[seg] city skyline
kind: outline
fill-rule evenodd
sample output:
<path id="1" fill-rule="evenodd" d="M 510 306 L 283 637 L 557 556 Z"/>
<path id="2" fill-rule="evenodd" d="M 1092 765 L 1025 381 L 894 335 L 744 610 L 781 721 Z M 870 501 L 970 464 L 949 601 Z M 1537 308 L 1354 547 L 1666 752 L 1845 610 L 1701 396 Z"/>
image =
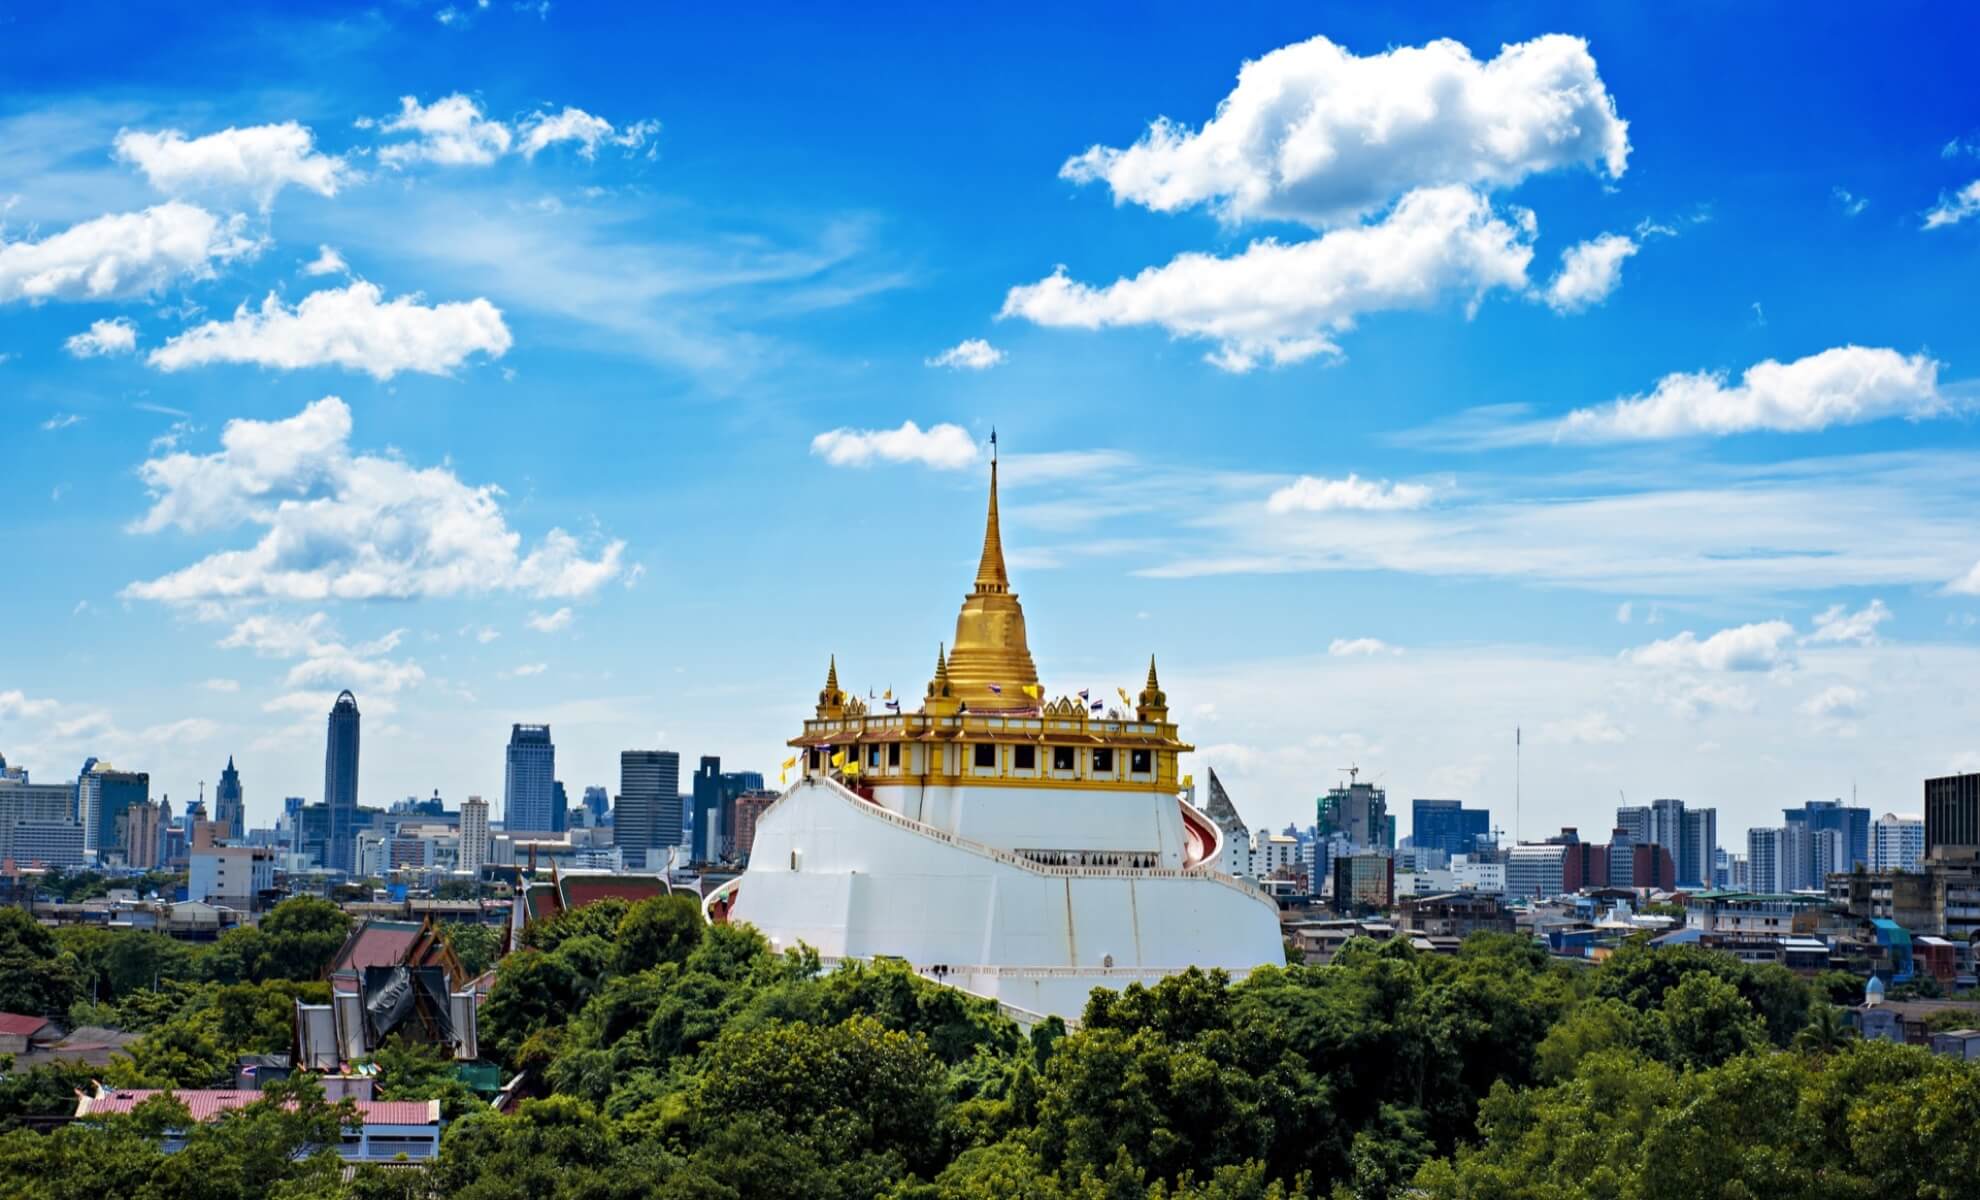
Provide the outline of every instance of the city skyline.
<path id="1" fill-rule="evenodd" d="M 504 795 L 503 744 L 515 723 L 554 725 L 569 788 L 614 783 L 621 751 L 652 748 L 769 772 L 834 655 L 854 695 L 918 687 L 964 587 L 991 427 L 1005 452 L 1005 539 L 1047 692 L 1132 690 L 1155 652 L 1198 778 L 1213 764 L 1253 827 L 1302 826 L 1350 763 L 1405 801 L 1451 797 L 1530 841 L 1662 797 L 1716 810 L 1724 849 L 1808 800 L 1919 814 L 1921 779 L 1980 768 L 1980 554 L 1970 282 L 1980 235 L 1980 102 L 1962 82 L 1960 15 L 1856 24 L 1778 7 L 1729 15 L 1240 12 L 1204 31 L 1098 13 L 976 21 L 952 42 L 796 23 L 745 31 L 704 14 L 625 18 L 493 7 L 455 25 L 420 7 L 347 20 L 258 12 L 264 50 L 225 91 L 183 68 L 185 40 L 225 37 L 220 25 L 108 22 L 109 53 L 78 62 L 60 28 L 31 13 L 11 25 L 0 139 L 16 152 L 0 187 L 0 408 L 11 487 L 0 534 L 37 581 L 0 602 L 0 754 L 52 782 L 94 754 L 185 806 L 233 758 L 251 826 L 271 825 L 286 795 L 323 801 L 324 714 L 347 687 L 366 714 L 357 801 Z M 1411 155 L 1361 151 L 1326 169 L 1265 161 L 1276 119 L 1255 91 L 1408 99 L 1428 79 L 1566 96 L 1575 135 L 1464 156 L 1472 131 L 1448 112 L 1410 133 Z M 1235 301 L 1192 272 L 1270 272 L 1308 285 L 1290 299 Z M 1427 262 L 1386 252 L 1405 229 L 1456 253 Z M 1343 263 L 1364 242 L 1394 273 L 1370 283 Z"/>

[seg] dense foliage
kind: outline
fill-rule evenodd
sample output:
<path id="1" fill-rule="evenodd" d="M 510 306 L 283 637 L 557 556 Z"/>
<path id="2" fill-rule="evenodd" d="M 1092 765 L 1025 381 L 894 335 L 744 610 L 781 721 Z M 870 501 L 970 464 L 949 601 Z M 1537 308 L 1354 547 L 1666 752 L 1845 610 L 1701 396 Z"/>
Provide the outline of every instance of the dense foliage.
<path id="1" fill-rule="evenodd" d="M 481 1042 L 534 1096 L 505 1116 L 474 1101 L 437 1054 L 397 1045 L 381 1051 L 385 1096 L 442 1098 L 450 1118 L 439 1161 L 424 1171 L 361 1170 L 341 1182 L 305 1153 L 271 1174 L 221 1160 L 239 1142 L 200 1133 L 214 1167 L 197 1180 L 159 1153 L 138 1119 L 0 1138 L 0 1177 L 21 1179 L 31 1200 L 107 1195 L 536 1198 L 1112 1198 L 1425 1197 L 1429 1200 L 1967 1197 L 1980 1173 L 1980 1067 L 1911 1048 L 1856 1042 L 1835 1006 L 1849 989 L 1699 950 L 1628 946 L 1596 967 L 1564 965 L 1521 938 L 1475 935 L 1454 957 L 1418 953 L 1404 943 L 1351 942 L 1328 967 L 1263 968 L 1241 983 L 1194 971 L 1147 989 L 1096 993 L 1075 1031 L 1052 1021 L 1024 1035 L 990 1005 L 886 963 L 823 972 L 808 952 L 774 953 L 748 928 L 703 926 L 688 898 L 603 903 L 530 927 L 526 948 L 501 960 Z M 296 982 L 198 979 L 141 987 L 116 1002 L 138 1017 L 159 1010 L 126 1070 L 191 1082 L 223 1052 L 273 1034 L 273 999 Z M 310 1145 L 260 1114 L 267 1137 L 295 1152 Z M 100 1165 L 72 1176 L 62 1168 L 85 1157 Z M 263 1192 L 227 1190 L 252 1177 Z"/>

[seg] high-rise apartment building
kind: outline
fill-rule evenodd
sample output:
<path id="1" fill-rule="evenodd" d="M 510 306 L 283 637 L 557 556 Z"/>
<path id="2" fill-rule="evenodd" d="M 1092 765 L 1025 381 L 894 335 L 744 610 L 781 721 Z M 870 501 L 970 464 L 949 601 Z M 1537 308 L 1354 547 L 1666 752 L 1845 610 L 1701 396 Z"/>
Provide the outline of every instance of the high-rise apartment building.
<path id="1" fill-rule="evenodd" d="M 1847 806 L 1839 799 L 1834 800 L 1808 802 L 1799 808 L 1783 809 L 1785 821 L 1789 825 L 1804 824 L 1813 832 L 1836 831 L 1842 839 L 1842 849 L 1834 870 L 1845 873 L 1860 864 L 1869 865 L 1870 810 L 1865 807 Z"/>
<path id="2" fill-rule="evenodd" d="M 470 795 L 461 806 L 459 832 L 458 864 L 461 871 L 477 878 L 488 859 L 489 843 L 488 804 L 478 795 Z"/>
<path id="3" fill-rule="evenodd" d="M 555 750 L 549 725 L 515 724 L 506 750 L 504 828 L 510 834 L 524 833 L 543 834 L 555 832 L 559 829 L 553 813 L 555 805 Z"/>
<path id="4" fill-rule="evenodd" d="M 1616 810 L 1616 829 L 1627 834 L 1628 841 L 1632 844 L 1645 844 L 1653 841 L 1652 834 L 1651 809 L 1646 806 L 1623 806 Z"/>
<path id="5" fill-rule="evenodd" d="M 1748 831 L 1747 866 L 1748 889 L 1756 893 L 1773 894 L 1792 890 L 1783 884 L 1781 869 L 1781 846 L 1784 830 L 1777 828 L 1756 828 Z"/>
<path id="6" fill-rule="evenodd" d="M 1680 816 L 1680 834 L 1677 852 L 1680 887 L 1710 888 L 1715 885 L 1715 870 L 1717 865 L 1716 810 L 1711 808 L 1699 809 L 1685 809 L 1681 802 L 1677 803 Z"/>
<path id="7" fill-rule="evenodd" d="M 1465 809 L 1457 799 L 1412 799 L 1412 844 L 1419 849 L 1437 849 L 1447 855 L 1468 854 L 1473 852 L 1479 840 L 1491 837 L 1489 811 L 1483 808 Z"/>
<path id="8" fill-rule="evenodd" d="M 626 867 L 658 871 L 665 863 L 667 851 L 681 841 L 681 814 L 679 800 L 679 755 L 675 752 L 652 750 L 628 750 L 621 753 L 621 788 L 613 809 L 614 845 L 621 849 Z"/>
<path id="9" fill-rule="evenodd" d="M 610 805 L 608 789 L 601 786 L 586 786 L 583 795 L 583 806 L 590 815 L 590 823 L 594 828 L 603 825 L 610 811 Z"/>
<path id="10" fill-rule="evenodd" d="M 692 782 L 691 806 L 693 826 L 692 858 L 698 862 L 719 862 L 736 854 L 736 799 L 744 793 L 763 789 L 763 778 L 759 772 L 722 772 L 719 756 L 702 756 Z"/>
<path id="11" fill-rule="evenodd" d="M 78 780 L 78 806 L 84 830 L 85 849 L 99 854 L 99 860 L 123 856 L 125 826 L 124 813 L 129 806 L 149 801 L 149 777 L 147 773 L 118 771 L 108 763 L 92 760 L 90 767 Z"/>
<path id="12" fill-rule="evenodd" d="M 346 689 L 338 695 L 328 716 L 324 796 L 328 819 L 321 865 L 330 870 L 350 871 L 356 869 L 356 833 L 360 750 L 360 713 L 353 693 Z"/>
<path id="13" fill-rule="evenodd" d="M 1943 852 L 1949 857 L 1959 857 L 1961 852 L 1980 851 L 1980 772 L 1924 780 L 1924 848 L 1926 857 L 1930 858 Z"/>
<path id="14" fill-rule="evenodd" d="M 1871 871 L 1918 872 L 1924 857 L 1925 836 L 1923 817 L 1890 813 L 1875 819 L 1871 827 L 1870 866 Z"/>
<path id="15" fill-rule="evenodd" d="M 76 784 L 32 784 L 24 770 L 10 769 L 0 775 L 0 861 L 11 858 L 21 867 L 38 861 L 50 865 L 79 865 L 81 861 L 81 827 L 75 819 Z M 67 862 L 65 830 L 74 827 L 76 863 Z M 64 860 L 60 864 L 47 862 L 50 849 L 60 844 Z"/>
<path id="16" fill-rule="evenodd" d="M 231 754 L 215 788 L 213 816 L 216 840 L 226 841 L 244 838 L 246 833 L 243 788 Z"/>

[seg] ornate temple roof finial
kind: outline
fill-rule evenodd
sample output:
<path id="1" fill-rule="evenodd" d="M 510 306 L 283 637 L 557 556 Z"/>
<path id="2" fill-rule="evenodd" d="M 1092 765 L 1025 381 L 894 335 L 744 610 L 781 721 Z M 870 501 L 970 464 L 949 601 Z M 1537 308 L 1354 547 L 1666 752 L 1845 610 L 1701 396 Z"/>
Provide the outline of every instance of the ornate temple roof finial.
<path id="1" fill-rule="evenodd" d="M 1159 690 L 1155 656 L 1151 653 L 1149 668 L 1145 688 L 1150 692 Z"/>
<path id="2" fill-rule="evenodd" d="M 980 593 L 1008 593 L 1009 580 L 1002 549 L 999 517 L 996 446 L 994 429 L 991 436 L 992 465 L 986 525 L 982 552 L 975 582 L 975 592 Z"/>
<path id="3" fill-rule="evenodd" d="M 836 692 L 840 690 L 836 675 L 836 657 L 834 653 L 830 658 L 828 669 L 828 675 L 825 687 L 828 692 Z"/>
<path id="4" fill-rule="evenodd" d="M 821 719 L 837 719 L 844 715 L 846 708 L 846 698 L 838 683 L 836 672 L 836 656 L 832 655 L 825 684 L 818 697 L 817 715 Z"/>
<path id="5" fill-rule="evenodd" d="M 1165 693 L 1160 689 L 1154 657 L 1152 653 L 1146 683 L 1136 701 L 1137 719 L 1145 721 L 1166 721 L 1168 709 Z"/>

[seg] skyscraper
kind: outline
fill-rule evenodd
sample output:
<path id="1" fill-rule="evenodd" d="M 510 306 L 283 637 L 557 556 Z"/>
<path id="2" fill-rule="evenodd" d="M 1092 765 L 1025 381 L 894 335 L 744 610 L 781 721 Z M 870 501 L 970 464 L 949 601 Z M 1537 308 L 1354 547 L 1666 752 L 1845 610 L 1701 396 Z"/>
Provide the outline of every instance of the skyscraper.
<path id="1" fill-rule="evenodd" d="M 1748 887 L 1752 892 L 1767 894 L 1786 892 L 1791 889 L 1783 884 L 1781 873 L 1781 846 L 1783 829 L 1751 828 L 1748 833 Z"/>
<path id="2" fill-rule="evenodd" d="M 1933 857 L 1942 851 L 1971 853 L 1980 847 L 1980 772 L 1924 780 L 1924 846 L 1926 858 Z"/>
<path id="3" fill-rule="evenodd" d="M 566 789 L 562 781 L 553 780 L 552 788 L 553 792 L 551 814 L 553 822 L 552 832 L 562 833 L 568 829 L 570 808 Z"/>
<path id="4" fill-rule="evenodd" d="M 1626 833 L 1631 844 L 1645 844 L 1653 841 L 1652 832 L 1651 810 L 1646 806 L 1623 806 L 1616 810 L 1616 828 Z"/>
<path id="5" fill-rule="evenodd" d="M 1344 836 L 1353 850 L 1393 850 L 1395 845 L 1394 818 L 1388 814 L 1385 788 L 1350 780 L 1349 785 L 1337 785 L 1317 802 L 1318 834 L 1322 841 L 1338 835 Z"/>
<path id="6" fill-rule="evenodd" d="M 243 791 L 231 754 L 214 792 L 214 817 L 216 838 L 223 841 L 245 837 L 246 832 Z"/>
<path id="7" fill-rule="evenodd" d="M 656 870 L 664 865 L 667 850 L 681 843 L 681 812 L 678 800 L 679 756 L 676 752 L 649 750 L 626 750 L 621 753 L 621 785 L 613 811 L 614 844 L 622 851 L 622 861 L 629 867 Z"/>
<path id="8" fill-rule="evenodd" d="M 1890 813 L 1876 819 L 1871 830 L 1870 869 L 1877 871 L 1895 870 L 1909 872 L 1917 872 L 1924 857 L 1924 823 L 1921 817 Z"/>
<path id="9" fill-rule="evenodd" d="M 506 753 L 504 827 L 507 832 L 550 833 L 560 829 L 554 818 L 555 796 L 555 750 L 549 725 L 514 724 Z"/>
<path id="10" fill-rule="evenodd" d="M 488 805 L 479 795 L 470 795 L 462 804 L 460 817 L 458 863 L 461 871 L 478 878 L 482 867 L 486 863 L 489 845 Z"/>
<path id="11" fill-rule="evenodd" d="M 1676 850 L 1680 885 L 1707 888 L 1716 886 L 1715 869 L 1717 864 L 1716 809 L 1685 809 L 1681 802 L 1673 801 L 1678 806 L 1680 834 Z"/>
<path id="12" fill-rule="evenodd" d="M 328 869 L 350 871 L 355 868 L 355 833 L 360 755 L 360 714 L 353 692 L 344 689 L 338 696 L 328 717 L 324 797 L 328 821 L 323 866 Z"/>
<path id="13" fill-rule="evenodd" d="M 1415 847 L 1439 849 L 1447 855 L 1471 854 L 1479 838 L 1489 837 L 1489 811 L 1483 808 L 1465 809 L 1459 800 L 1418 798 L 1412 801 L 1412 842 Z"/>
<path id="14" fill-rule="evenodd" d="M 595 827 L 603 825 L 610 808 L 608 789 L 601 786 L 586 786 L 583 795 L 583 805 L 590 814 L 590 824 Z"/>
<path id="15" fill-rule="evenodd" d="M 1859 864 L 1869 865 L 1869 847 L 1870 810 L 1866 807 L 1845 806 L 1840 799 L 1808 802 L 1799 808 L 1783 809 L 1786 824 L 1805 824 L 1812 832 L 1837 831 L 1843 838 L 1843 856 L 1835 871 L 1847 872 Z"/>
<path id="16" fill-rule="evenodd" d="M 85 850 L 98 852 L 100 862 L 104 857 L 121 856 L 125 848 L 125 827 L 124 812 L 133 804 L 140 804 L 149 800 L 149 777 L 147 773 L 118 771 L 109 763 L 92 760 L 89 766 L 78 782 L 77 801 L 84 832 Z"/>

